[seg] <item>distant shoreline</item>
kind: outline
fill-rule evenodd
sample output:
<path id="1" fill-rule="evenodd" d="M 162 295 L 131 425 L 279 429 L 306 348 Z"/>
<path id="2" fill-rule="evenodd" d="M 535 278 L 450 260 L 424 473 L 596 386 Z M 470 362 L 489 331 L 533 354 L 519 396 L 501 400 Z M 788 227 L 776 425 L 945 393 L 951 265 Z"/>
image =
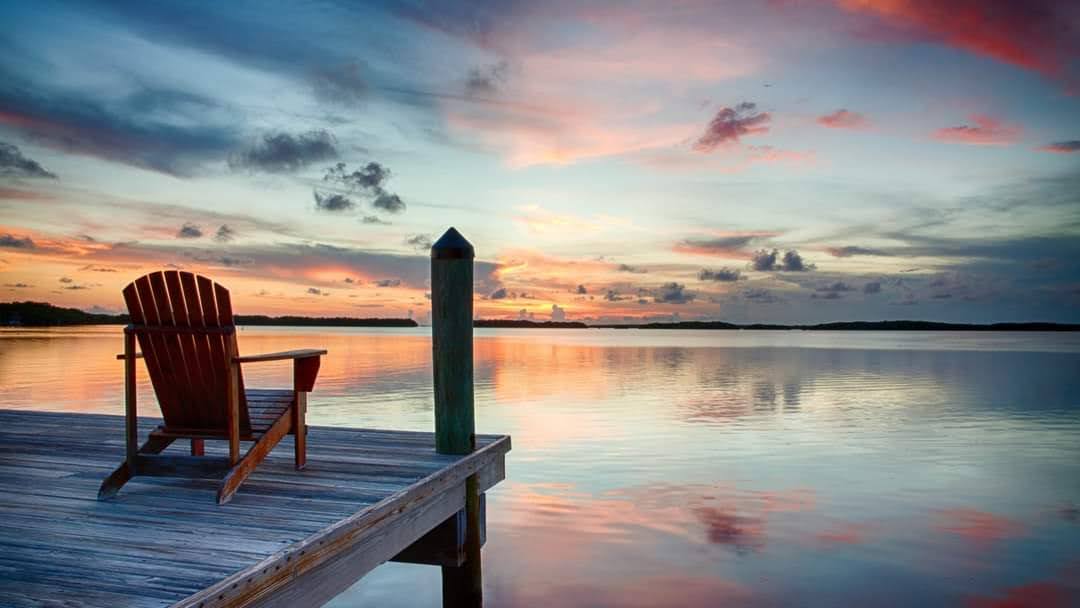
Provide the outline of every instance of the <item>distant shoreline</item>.
<path id="1" fill-rule="evenodd" d="M 58 307 L 47 303 L 37 302 L 0 303 L 0 326 L 19 327 L 39 327 L 110 324 L 126 324 L 130 322 L 128 314 L 115 315 L 84 312 L 78 309 Z M 394 318 L 311 317 L 295 316 L 235 315 L 236 325 L 247 326 L 351 327 L 419 327 L 414 319 Z"/>
<path id="2" fill-rule="evenodd" d="M 1003 331 L 1026 332 L 1061 332 L 1080 331 L 1080 324 L 1037 322 L 978 324 L 966 324 L 905 320 L 878 321 L 874 322 L 858 321 L 795 325 L 773 324 L 737 324 L 718 321 L 688 321 L 590 325 L 579 321 L 544 321 L 493 319 L 476 319 L 473 327 L 482 328 L 576 329 L 715 330 L 884 331 Z M 0 327 L 41 327 L 109 324 L 128 324 L 128 315 L 88 313 L 78 309 L 58 307 L 47 303 L 35 302 L 0 303 Z M 308 317 L 298 316 L 235 315 L 236 325 L 248 326 L 339 327 L 420 327 L 416 320 L 397 318 Z"/>

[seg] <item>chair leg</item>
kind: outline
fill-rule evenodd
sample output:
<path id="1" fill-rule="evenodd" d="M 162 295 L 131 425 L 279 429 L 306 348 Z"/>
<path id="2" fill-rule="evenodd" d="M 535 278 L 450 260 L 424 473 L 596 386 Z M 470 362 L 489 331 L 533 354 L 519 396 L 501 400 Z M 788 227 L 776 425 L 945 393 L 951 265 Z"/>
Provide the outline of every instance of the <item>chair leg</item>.
<path id="1" fill-rule="evenodd" d="M 104 480 L 99 489 L 98 500 L 103 500 L 115 496 L 121 487 L 129 481 L 136 473 L 126 460 L 118 467 Z M 173 443 L 174 439 L 151 435 L 143 445 L 139 447 L 138 454 L 156 454 L 161 452 Z"/>
<path id="2" fill-rule="evenodd" d="M 252 446 L 248 451 L 232 468 L 226 476 L 219 490 L 217 500 L 218 504 L 224 504 L 229 501 L 246 478 L 254 471 L 256 467 L 271 451 L 276 444 L 289 433 L 292 427 L 293 411 L 285 411 L 274 423 Z"/>
<path id="3" fill-rule="evenodd" d="M 293 421 L 292 426 L 294 437 L 294 458 L 296 470 L 303 470 L 306 465 L 306 436 L 307 432 L 306 419 L 306 392 L 297 391 L 293 413 Z"/>
<path id="4" fill-rule="evenodd" d="M 192 456 L 202 456 L 205 454 L 204 443 L 204 439 L 191 439 L 190 452 Z"/>

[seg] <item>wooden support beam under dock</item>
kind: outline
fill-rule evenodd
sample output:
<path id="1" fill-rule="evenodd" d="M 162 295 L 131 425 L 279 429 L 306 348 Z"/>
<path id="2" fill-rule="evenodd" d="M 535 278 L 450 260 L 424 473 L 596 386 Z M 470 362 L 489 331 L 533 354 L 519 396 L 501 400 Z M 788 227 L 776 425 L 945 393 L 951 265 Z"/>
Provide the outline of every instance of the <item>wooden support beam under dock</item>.
<path id="1" fill-rule="evenodd" d="M 437 454 L 434 433 L 324 427 L 309 427 L 307 468 L 295 472 L 291 437 L 283 441 L 246 481 L 228 505 L 214 502 L 219 480 L 136 476 L 112 500 L 97 501 L 98 485 L 124 456 L 123 416 L 0 410 L 0 536 L 0 606 L 186 606 L 204 608 L 223 606 L 317 606 L 329 600 L 372 569 L 402 553 L 406 561 L 424 561 L 421 549 L 436 538 L 462 536 L 437 530 L 414 548 L 413 544 L 448 520 L 465 521 L 466 482 L 472 475 L 481 493 L 503 479 L 510 437 L 476 435 L 476 451 L 466 455 Z M 159 421 L 139 419 L 140 434 L 144 436 Z M 207 454 L 223 453 L 223 442 L 206 442 Z M 448 559 L 442 546 L 432 564 Z M 169 451 L 183 454 L 186 447 L 177 443 Z"/>

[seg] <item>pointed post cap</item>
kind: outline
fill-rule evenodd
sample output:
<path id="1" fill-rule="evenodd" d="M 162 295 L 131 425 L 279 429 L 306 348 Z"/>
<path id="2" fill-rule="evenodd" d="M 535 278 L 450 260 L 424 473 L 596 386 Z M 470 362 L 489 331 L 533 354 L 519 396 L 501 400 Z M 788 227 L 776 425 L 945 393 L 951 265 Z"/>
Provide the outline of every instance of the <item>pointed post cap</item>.
<path id="1" fill-rule="evenodd" d="M 431 259 L 467 259 L 472 260 L 475 256 L 474 248 L 455 228 L 451 227 L 434 243 L 431 249 Z"/>

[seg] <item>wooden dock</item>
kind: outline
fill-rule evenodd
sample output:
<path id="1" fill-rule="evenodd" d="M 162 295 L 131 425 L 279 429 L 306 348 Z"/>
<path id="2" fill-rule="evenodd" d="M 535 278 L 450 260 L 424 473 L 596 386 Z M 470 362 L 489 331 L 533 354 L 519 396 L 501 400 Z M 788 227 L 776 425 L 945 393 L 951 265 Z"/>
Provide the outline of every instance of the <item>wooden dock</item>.
<path id="1" fill-rule="evenodd" d="M 310 427 L 306 470 L 294 471 L 292 437 L 286 438 L 244 483 L 229 505 L 214 502 L 219 480 L 136 476 L 112 500 L 96 500 L 101 480 L 124 458 L 124 418 L 116 416 L 0 410 L 0 480 L 5 490 L 0 497 L 0 606 L 186 606 L 204 608 L 223 606 L 318 606 L 380 564 L 393 558 L 454 566 L 454 549 L 437 546 L 448 536 L 461 549 L 467 480 L 472 475 L 481 493 L 504 478 L 509 436 L 476 436 L 476 451 L 466 455 L 437 454 L 434 433 L 323 427 Z M 140 435 L 144 436 L 159 420 L 140 419 Z M 207 453 L 224 450 L 224 442 L 206 442 Z M 185 445 L 170 446 L 169 452 L 185 453 Z"/>

